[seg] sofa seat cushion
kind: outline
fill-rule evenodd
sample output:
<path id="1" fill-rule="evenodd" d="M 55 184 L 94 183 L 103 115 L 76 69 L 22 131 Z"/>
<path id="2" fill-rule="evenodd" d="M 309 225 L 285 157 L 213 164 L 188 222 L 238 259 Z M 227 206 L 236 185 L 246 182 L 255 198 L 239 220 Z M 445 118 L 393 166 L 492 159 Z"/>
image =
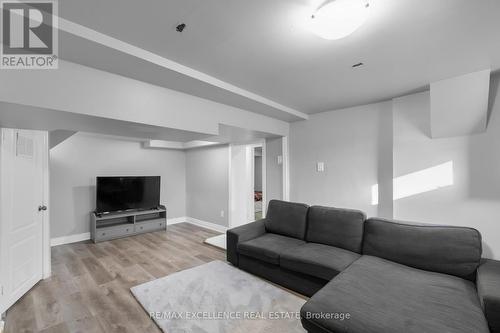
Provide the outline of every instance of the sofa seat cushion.
<path id="1" fill-rule="evenodd" d="M 420 270 L 371 256 L 362 256 L 315 294 L 301 309 L 302 324 L 309 332 L 394 333 L 407 332 L 446 333 L 485 333 L 489 332 L 486 320 L 480 305 L 474 284 L 468 280 L 445 274 Z M 320 313 L 349 313 L 349 319 L 331 319 L 324 315 L 320 317 Z"/>
<path id="2" fill-rule="evenodd" d="M 244 255 L 277 265 L 279 265 L 279 258 L 281 254 L 305 243 L 304 241 L 298 239 L 270 233 L 267 233 L 259 237 L 238 244 L 238 253 Z"/>
<path id="3" fill-rule="evenodd" d="M 327 280 L 330 280 L 362 256 L 357 253 L 328 245 L 313 243 L 307 243 L 291 249 L 280 256 L 280 266 L 290 270 L 306 274 Z"/>

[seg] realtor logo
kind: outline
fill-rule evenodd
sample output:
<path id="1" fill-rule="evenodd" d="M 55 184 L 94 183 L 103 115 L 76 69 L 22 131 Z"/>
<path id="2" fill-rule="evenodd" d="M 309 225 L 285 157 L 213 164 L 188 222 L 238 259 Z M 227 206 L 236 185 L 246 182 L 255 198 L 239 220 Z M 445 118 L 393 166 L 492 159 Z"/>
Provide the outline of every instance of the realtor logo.
<path id="1" fill-rule="evenodd" d="M 58 48 L 57 31 L 57 2 L 48 0 L 41 1 L 35 0 L 28 1 L 2 0 L 0 3 L 2 22 L 1 26 L 2 30 L 1 57 L 0 68 L 5 69 L 55 69 L 58 65 L 58 59 L 57 54 Z"/>

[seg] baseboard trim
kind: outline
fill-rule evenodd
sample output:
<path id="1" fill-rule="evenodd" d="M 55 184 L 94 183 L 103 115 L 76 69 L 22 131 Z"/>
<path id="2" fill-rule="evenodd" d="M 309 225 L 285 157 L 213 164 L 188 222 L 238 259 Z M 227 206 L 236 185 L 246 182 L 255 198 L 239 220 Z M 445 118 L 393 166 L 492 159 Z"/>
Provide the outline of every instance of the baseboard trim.
<path id="1" fill-rule="evenodd" d="M 186 222 L 189 223 L 202 227 L 212 230 L 222 233 L 226 232 L 228 228 L 214 223 L 201 220 L 190 217 L 186 217 Z"/>
<path id="2" fill-rule="evenodd" d="M 167 225 L 170 225 L 187 222 L 192 224 L 212 230 L 222 233 L 225 233 L 228 228 L 217 224 L 193 218 L 184 216 L 180 217 L 167 219 Z M 51 246 L 55 246 L 73 243 L 88 240 L 90 239 L 90 231 L 85 233 L 77 234 L 53 238 L 51 240 Z"/>
<path id="3" fill-rule="evenodd" d="M 167 219 L 167 225 L 171 225 L 180 223 L 187 222 L 187 219 L 189 219 L 185 216 L 181 217 L 179 217 Z"/>
<path id="4" fill-rule="evenodd" d="M 90 232 L 85 232 L 87 233 L 76 234 L 65 236 L 54 238 L 51 239 L 51 246 L 54 246 L 68 244 L 82 241 L 89 240 L 90 238 Z"/>

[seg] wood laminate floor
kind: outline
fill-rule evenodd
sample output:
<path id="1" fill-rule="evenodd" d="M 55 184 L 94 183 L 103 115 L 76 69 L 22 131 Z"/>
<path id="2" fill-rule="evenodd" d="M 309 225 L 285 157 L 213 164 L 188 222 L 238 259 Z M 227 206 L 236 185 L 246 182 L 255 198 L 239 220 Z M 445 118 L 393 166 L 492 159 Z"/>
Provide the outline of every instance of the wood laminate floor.
<path id="1" fill-rule="evenodd" d="M 168 225 L 168 232 L 156 232 L 94 244 L 89 241 L 52 247 L 52 277 L 41 281 L 7 311 L 5 333 L 38 332 L 80 332 L 84 333 L 99 332 L 105 333 L 112 332 L 161 332 L 129 291 L 129 287 L 139 284 L 214 260 L 225 260 L 225 252 L 209 245 L 203 244 L 203 240 L 218 233 L 186 223 Z"/>

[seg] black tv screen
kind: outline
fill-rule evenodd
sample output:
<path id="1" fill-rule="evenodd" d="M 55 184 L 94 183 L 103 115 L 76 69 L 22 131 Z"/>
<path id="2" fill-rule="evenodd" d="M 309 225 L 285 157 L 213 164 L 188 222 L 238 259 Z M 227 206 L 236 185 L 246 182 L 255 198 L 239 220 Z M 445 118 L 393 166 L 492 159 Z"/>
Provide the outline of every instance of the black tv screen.
<path id="1" fill-rule="evenodd" d="M 160 176 L 148 176 L 144 177 L 97 177 L 96 184 L 96 213 L 123 211 L 124 210 L 141 210 L 157 208 L 160 203 Z"/>

